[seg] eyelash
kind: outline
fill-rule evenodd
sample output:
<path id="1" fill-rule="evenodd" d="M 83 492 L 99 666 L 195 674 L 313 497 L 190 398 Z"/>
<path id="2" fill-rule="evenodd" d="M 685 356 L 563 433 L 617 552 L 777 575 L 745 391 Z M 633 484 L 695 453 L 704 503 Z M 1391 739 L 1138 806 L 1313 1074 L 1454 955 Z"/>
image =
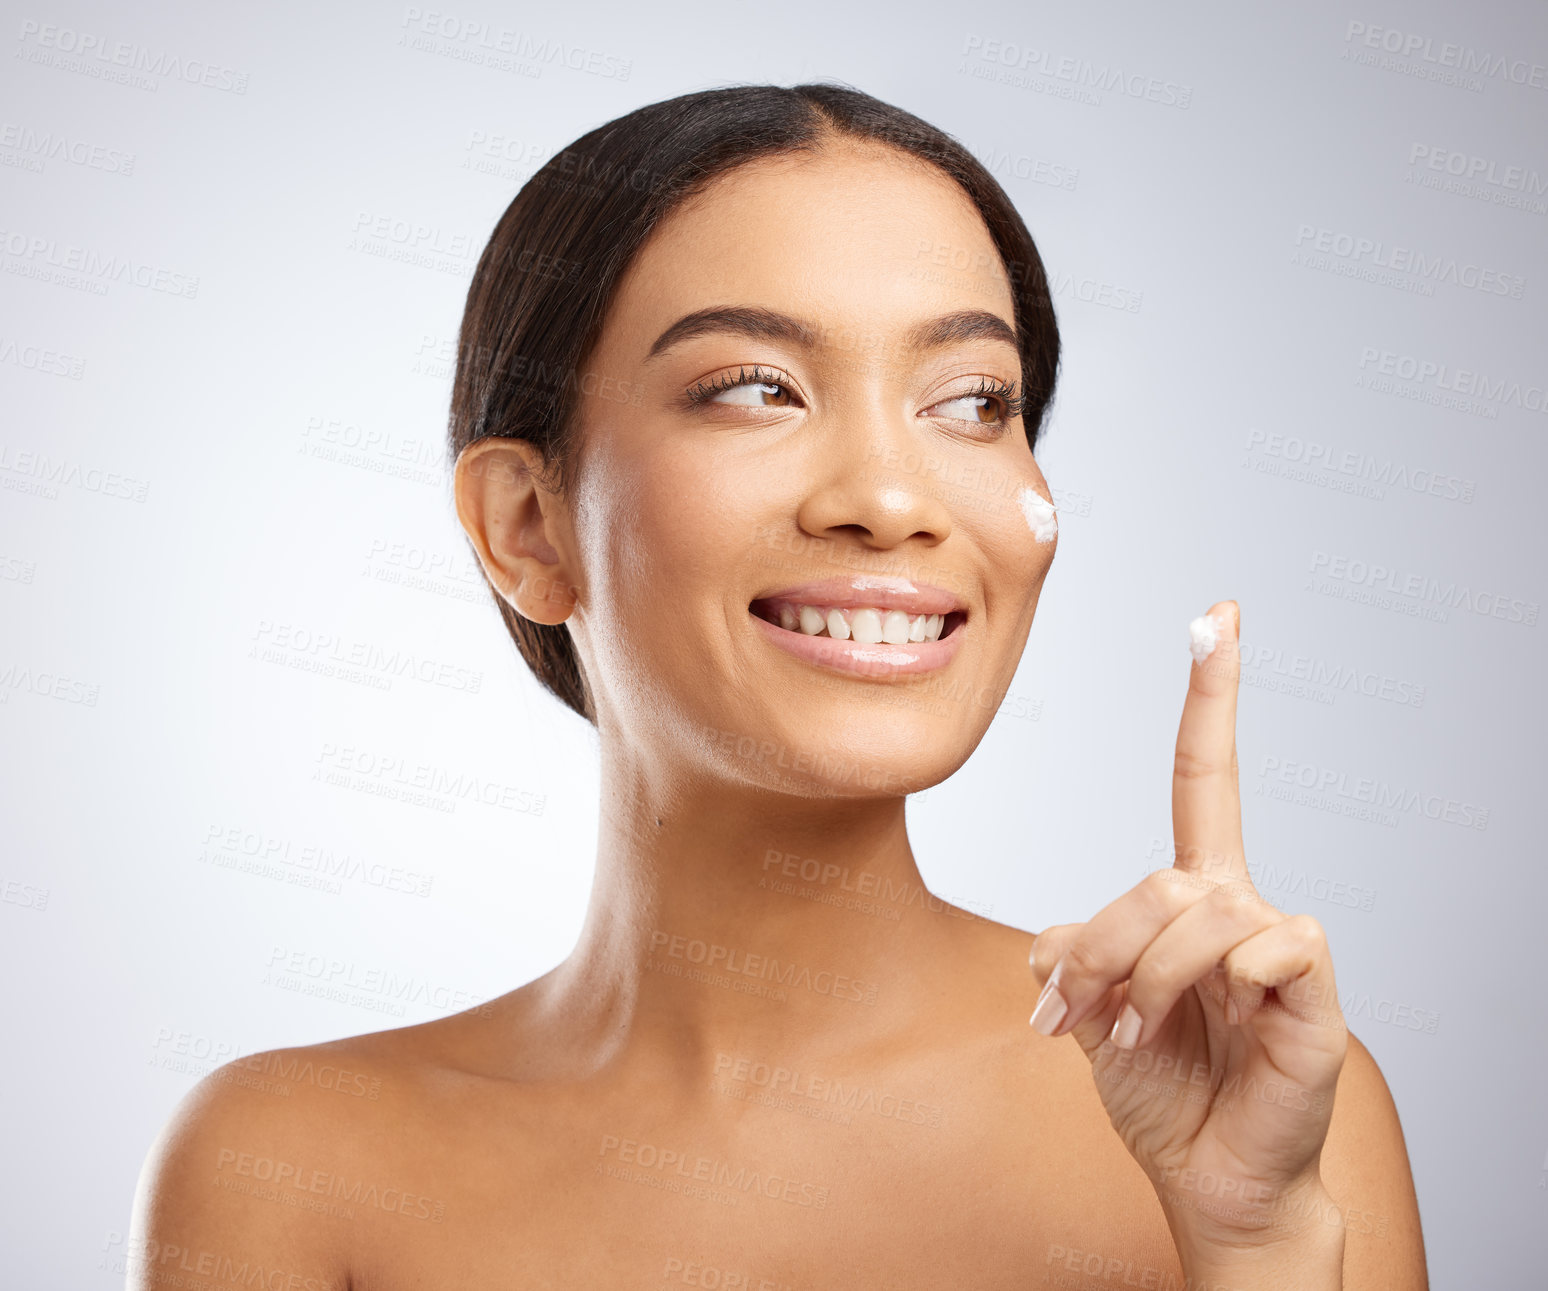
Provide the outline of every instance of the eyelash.
<path id="1" fill-rule="evenodd" d="M 687 391 L 687 402 L 690 407 L 698 407 L 725 390 L 751 384 L 771 384 L 789 390 L 791 384 L 779 379 L 779 374 L 756 365 L 749 371 L 741 366 L 734 377 L 728 372 L 710 380 L 698 383 Z M 977 388 L 960 392 L 941 402 L 954 402 L 964 398 L 991 396 L 998 402 L 1002 410 L 997 424 L 1003 426 L 1026 411 L 1027 397 L 1018 392 L 1015 383 L 1007 383 L 995 378 L 981 377 Z M 946 420 L 968 420 L 964 418 L 946 418 Z"/>
<path id="2" fill-rule="evenodd" d="M 778 380 L 778 374 L 756 365 L 750 371 L 740 366 L 735 378 L 728 372 L 708 381 L 702 381 L 689 389 L 687 393 L 687 400 L 690 406 L 698 406 L 725 390 L 748 384 L 775 384 L 789 390 L 788 383 Z"/>

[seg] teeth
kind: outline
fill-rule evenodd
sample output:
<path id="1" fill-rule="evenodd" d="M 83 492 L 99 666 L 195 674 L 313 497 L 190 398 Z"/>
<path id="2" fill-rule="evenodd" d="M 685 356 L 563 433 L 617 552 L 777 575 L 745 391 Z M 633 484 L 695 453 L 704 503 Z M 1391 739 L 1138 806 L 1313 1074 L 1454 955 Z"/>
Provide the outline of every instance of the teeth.
<path id="1" fill-rule="evenodd" d="M 787 602 L 779 605 L 778 620 L 782 628 L 811 636 L 824 635 L 840 640 L 853 640 L 860 644 L 886 643 L 898 645 L 938 640 L 942 632 L 945 614 L 935 614 L 910 616 L 901 610 L 872 607 L 858 607 L 846 610 L 808 605 L 793 605 Z"/>

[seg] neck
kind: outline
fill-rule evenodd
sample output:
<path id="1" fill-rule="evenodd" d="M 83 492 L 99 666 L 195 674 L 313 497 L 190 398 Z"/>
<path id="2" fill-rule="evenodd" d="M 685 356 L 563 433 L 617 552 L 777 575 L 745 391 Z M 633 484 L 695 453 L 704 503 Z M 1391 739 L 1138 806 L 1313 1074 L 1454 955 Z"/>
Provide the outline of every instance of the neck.
<path id="1" fill-rule="evenodd" d="M 904 798 L 804 798 L 689 776 L 663 780 L 604 740 L 598 857 L 588 913 L 575 949 L 545 984 L 545 1010 L 578 1045 L 591 1069 L 641 1054 L 697 1077 L 730 1054 L 766 1060 L 841 1056 L 916 1031 L 927 1007 L 938 1004 L 974 917 L 930 895 L 920 876 L 906 833 Z"/>

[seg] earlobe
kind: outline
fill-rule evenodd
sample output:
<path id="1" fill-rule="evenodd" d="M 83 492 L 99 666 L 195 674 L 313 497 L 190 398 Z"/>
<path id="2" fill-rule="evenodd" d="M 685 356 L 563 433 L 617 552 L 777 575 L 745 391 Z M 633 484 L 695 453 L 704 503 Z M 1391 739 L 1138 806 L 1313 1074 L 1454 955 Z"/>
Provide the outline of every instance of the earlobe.
<path id="1" fill-rule="evenodd" d="M 502 596 L 523 616 L 535 622 L 552 625 L 564 622 L 573 611 L 577 602 L 578 589 L 573 584 L 549 574 L 539 574 L 534 577 L 526 577 L 509 593 L 501 592 Z"/>
<path id="2" fill-rule="evenodd" d="M 454 498 L 458 517 L 490 584 L 499 596 L 526 619 L 553 626 L 567 619 L 577 603 L 579 590 L 551 539 L 550 528 L 562 518 L 563 502 L 539 483 L 543 462 L 536 448 L 523 440 L 492 436 L 469 444 L 459 455 L 454 472 Z"/>

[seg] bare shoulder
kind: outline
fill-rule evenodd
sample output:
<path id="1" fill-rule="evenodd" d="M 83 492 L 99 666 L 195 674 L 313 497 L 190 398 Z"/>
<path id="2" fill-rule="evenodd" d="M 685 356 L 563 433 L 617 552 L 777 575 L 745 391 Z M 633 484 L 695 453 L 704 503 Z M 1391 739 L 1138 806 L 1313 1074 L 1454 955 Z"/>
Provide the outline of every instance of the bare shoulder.
<path id="1" fill-rule="evenodd" d="M 1036 933 L 982 918 L 974 928 L 979 947 L 972 999 L 993 1011 L 985 1018 L 998 1038 L 993 1059 L 976 1068 L 992 1082 L 996 1139 L 1010 1158 L 1001 1167 L 1006 1177 L 1029 1174 L 1024 1211 L 1036 1217 L 1037 1262 L 1072 1272 L 1098 1260 L 1105 1269 L 1121 1268 L 1134 1285 L 1182 1286 L 1183 1274 L 1172 1236 L 1154 1187 L 1112 1126 L 1088 1058 L 1073 1036 L 1043 1037 L 1028 1025 L 1041 987 L 1027 960 Z"/>
<path id="2" fill-rule="evenodd" d="M 1321 1160 L 1321 1173 L 1329 1194 L 1341 1209 L 1346 1232 L 1345 1273 L 1351 1285 L 1379 1284 L 1421 1291 L 1429 1285 L 1418 1204 L 1400 1118 L 1387 1082 L 1370 1050 L 1350 1031 L 1346 1057 L 1335 1092 L 1333 1110 Z"/>
<path id="3" fill-rule="evenodd" d="M 317 1044 L 264 1051 L 235 1059 L 207 1075 L 184 1096 L 150 1148 L 136 1190 L 128 1248 L 131 1291 L 165 1287 L 171 1265 L 181 1275 L 289 1286 L 301 1291 L 335 1291 L 348 1286 L 360 1244 L 371 1240 L 371 1219 L 385 1213 L 433 1219 L 435 1202 L 419 1181 L 425 1170 L 414 1149 L 427 1135 L 398 1133 L 412 1124 L 431 1125 L 449 1087 L 472 1079 L 462 1058 L 501 999 L 460 1016 Z"/>
<path id="4" fill-rule="evenodd" d="M 336 1225 L 328 1224 L 326 1212 L 296 1204 L 289 1191 L 303 1162 L 317 1158 L 316 1145 L 337 1147 L 350 1137 L 346 1117 L 319 1097 L 327 1046 L 272 1051 L 239 1058 L 209 1074 L 184 1096 L 152 1145 L 142 1169 L 134 1201 L 129 1242 L 129 1287 L 134 1291 L 163 1287 L 170 1272 L 214 1278 L 247 1278 L 258 1268 L 266 1279 L 274 1269 L 309 1291 L 347 1286 L 347 1250 Z M 301 1088 L 283 1082 L 282 1072 L 299 1072 L 310 1065 L 313 1083 Z"/>
<path id="5" fill-rule="evenodd" d="M 949 996 L 950 1024 L 982 1039 L 981 1056 L 989 1061 L 980 1070 L 998 1080 L 1009 1115 L 1023 1118 L 1040 1143 L 1066 1145 L 1092 1167 L 1105 1170 L 1108 1185 L 1149 1184 L 1112 1128 L 1093 1076 L 1091 1063 L 1073 1036 L 1047 1038 L 1031 1030 L 1030 1019 L 1041 985 L 1028 960 L 1037 933 L 972 914 L 964 924 L 961 954 L 956 957 L 965 978 Z M 960 1053 L 975 1047 L 957 1040 Z"/>

